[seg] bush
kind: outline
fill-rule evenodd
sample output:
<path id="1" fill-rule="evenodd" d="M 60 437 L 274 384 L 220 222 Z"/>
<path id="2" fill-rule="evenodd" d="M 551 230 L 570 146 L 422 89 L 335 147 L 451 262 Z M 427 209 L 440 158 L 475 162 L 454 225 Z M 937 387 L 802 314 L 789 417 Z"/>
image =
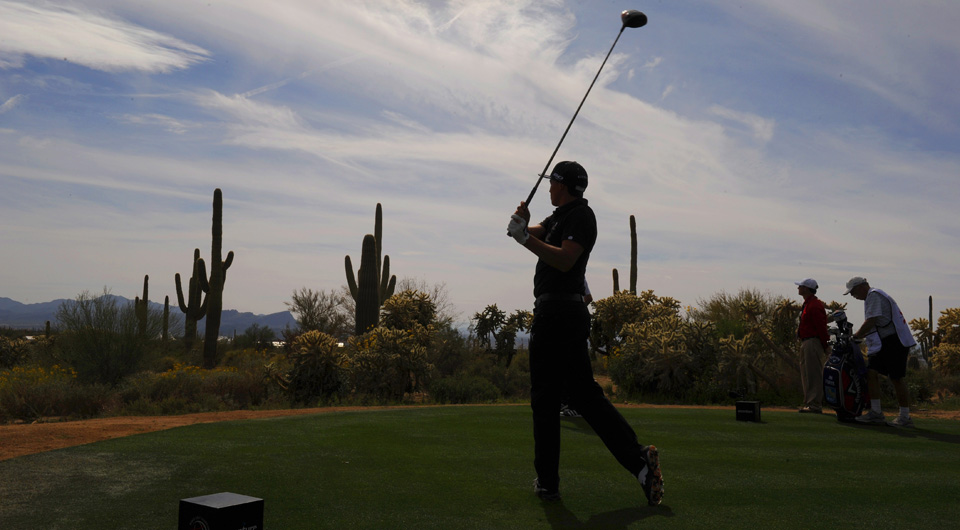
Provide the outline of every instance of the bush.
<path id="1" fill-rule="evenodd" d="M 500 397 L 500 392 L 494 384 L 482 377 L 459 374 L 452 377 L 445 377 L 432 381 L 429 386 L 430 395 L 435 402 L 444 404 L 483 403 L 496 402 Z"/>
<path id="2" fill-rule="evenodd" d="M 471 352 L 466 339 L 457 329 L 447 327 L 438 329 L 434 335 L 429 348 L 427 350 L 427 361 L 434 366 L 434 373 L 440 376 L 450 376 L 461 370 Z"/>
<path id="3" fill-rule="evenodd" d="M 919 368 L 915 369 L 908 369 L 904 381 L 907 387 L 911 403 L 916 404 L 930 402 L 937 394 L 939 387 L 939 378 L 936 372 L 930 368 Z"/>
<path id="4" fill-rule="evenodd" d="M 624 325 L 621 331 L 622 343 L 612 356 L 608 365 L 611 377 L 618 387 L 629 393 L 641 392 L 646 393 L 660 393 L 674 398 L 681 397 L 695 377 L 696 364 L 687 346 L 686 332 L 687 324 L 674 314 L 657 316 L 640 323 L 629 323 Z"/>
<path id="5" fill-rule="evenodd" d="M 222 367 L 206 370 L 191 365 L 177 364 L 163 373 L 143 372 L 127 378 L 120 387 L 119 392 L 126 413 L 146 414 L 194 412 L 243 408 L 262 404 L 268 396 L 262 373 L 242 371 L 232 367 Z"/>
<path id="6" fill-rule="evenodd" d="M 933 368 L 944 375 L 960 374 L 960 345 L 942 343 L 932 349 L 930 357 L 930 363 Z"/>
<path id="7" fill-rule="evenodd" d="M 78 296 L 76 300 L 63 303 L 57 310 L 56 316 L 61 333 L 57 337 L 56 345 L 59 359 L 76 370 L 80 382 L 106 384 L 112 386 L 120 383 L 122 379 L 142 368 L 149 352 L 147 337 L 159 337 L 162 327 L 162 315 L 155 310 L 148 315 L 148 326 L 143 334 L 140 330 L 139 321 L 132 304 L 121 307 L 106 289 L 102 295 L 94 297 L 85 292 Z"/>
<path id="8" fill-rule="evenodd" d="M 273 343 L 277 338 L 276 334 L 271 328 L 254 323 L 245 330 L 241 335 L 236 337 L 232 344 L 234 348 L 247 349 L 253 349 L 259 351 L 265 351 L 273 349 Z"/>
<path id="9" fill-rule="evenodd" d="M 5 336 L 0 336 L 0 368 L 10 368 L 24 361 L 27 356 L 27 341 L 21 338 L 9 338 Z"/>
<path id="10" fill-rule="evenodd" d="M 0 371 L 0 421 L 8 422 L 15 419 L 30 421 L 52 416 L 74 416 L 89 417 L 100 413 L 108 399 L 108 392 L 105 387 L 98 385 L 81 386 L 77 381 L 77 374 L 72 369 L 55 366 L 50 368 L 17 366 L 11 369 Z"/>
<path id="11" fill-rule="evenodd" d="M 529 350 L 525 349 L 520 349 L 512 359 L 506 371 L 503 382 L 499 387 L 502 395 L 510 398 L 525 399 L 530 397 L 530 373 Z"/>
<path id="12" fill-rule="evenodd" d="M 394 402 L 402 400 L 404 393 L 416 391 L 427 379 L 432 367 L 427 361 L 426 350 L 421 341 L 413 332 L 402 330 L 394 330 L 378 327 L 363 335 L 350 338 L 350 349 L 347 361 L 355 392 L 369 396 L 380 402 Z"/>
<path id="13" fill-rule="evenodd" d="M 418 326 L 426 328 L 434 324 L 436 320 L 436 307 L 429 294 L 416 290 L 405 290 L 395 294 L 383 302 L 380 326 L 391 329 L 410 330 Z"/>
<path id="14" fill-rule="evenodd" d="M 335 397 L 341 397 L 348 392 L 348 374 L 345 367 L 346 359 L 342 348 L 334 337 L 320 331 L 312 330 L 299 335 L 292 344 L 288 359 L 291 366 L 281 383 L 295 402 L 312 404 L 318 399 L 329 400 Z"/>

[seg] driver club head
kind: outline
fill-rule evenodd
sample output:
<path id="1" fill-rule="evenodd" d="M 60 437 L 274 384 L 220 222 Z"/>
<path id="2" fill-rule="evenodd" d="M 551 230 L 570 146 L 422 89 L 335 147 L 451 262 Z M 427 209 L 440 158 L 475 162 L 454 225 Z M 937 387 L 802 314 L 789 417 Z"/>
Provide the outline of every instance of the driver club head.
<path id="1" fill-rule="evenodd" d="M 644 26 L 647 22 L 647 18 L 645 14 L 637 10 L 624 10 L 621 14 L 622 23 L 624 27 L 637 28 Z"/>

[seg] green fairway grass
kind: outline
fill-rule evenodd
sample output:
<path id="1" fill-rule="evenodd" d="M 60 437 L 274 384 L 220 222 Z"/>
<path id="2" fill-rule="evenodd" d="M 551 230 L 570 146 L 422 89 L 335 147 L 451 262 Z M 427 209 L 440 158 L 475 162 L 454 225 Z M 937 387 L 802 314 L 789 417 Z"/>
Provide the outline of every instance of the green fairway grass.
<path id="1" fill-rule="evenodd" d="M 179 499 L 229 491 L 265 500 L 264 526 L 267 530 L 430 528 L 755 528 L 952 528 L 960 521 L 960 421 L 918 419 L 916 430 L 841 424 L 832 417 L 763 410 L 764 423 L 737 422 L 734 410 L 621 408 L 643 442 L 660 447 L 666 492 L 662 506 L 648 508 L 639 485 L 616 462 L 582 419 L 562 419 L 561 503 L 543 503 L 533 493 L 531 414 L 527 406 L 451 406 L 346 412 L 196 425 L 0 461 L 0 529 L 176 529 Z"/>

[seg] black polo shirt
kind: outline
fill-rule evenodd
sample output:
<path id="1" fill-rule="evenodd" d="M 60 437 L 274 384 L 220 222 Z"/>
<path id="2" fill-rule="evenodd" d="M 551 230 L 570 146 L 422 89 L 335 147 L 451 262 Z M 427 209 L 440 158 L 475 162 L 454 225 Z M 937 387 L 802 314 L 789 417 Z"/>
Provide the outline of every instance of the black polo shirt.
<path id="1" fill-rule="evenodd" d="M 554 210 L 554 212 L 540 223 L 547 231 L 543 241 L 552 246 L 561 247 L 564 240 L 571 240 L 582 246 L 584 250 L 572 268 L 568 272 L 563 272 L 549 265 L 542 260 L 538 260 L 534 281 L 534 296 L 551 293 L 583 294 L 585 273 L 588 260 L 597 237 L 597 225 L 595 216 L 586 199 L 579 198 Z"/>

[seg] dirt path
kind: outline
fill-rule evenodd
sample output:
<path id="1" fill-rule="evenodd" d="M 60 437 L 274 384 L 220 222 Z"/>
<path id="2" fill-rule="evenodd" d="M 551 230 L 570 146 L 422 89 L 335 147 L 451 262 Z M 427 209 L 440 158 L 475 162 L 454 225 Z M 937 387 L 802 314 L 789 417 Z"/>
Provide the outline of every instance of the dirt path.
<path id="1" fill-rule="evenodd" d="M 24 424 L 0 425 L 0 461 L 20 456 L 137 434 L 202 423 L 276 417 L 305 414 L 351 410 L 353 407 L 330 407 L 326 408 L 251 411 L 244 410 L 164 416 L 130 417 L 117 417 L 101 418 L 77 421 L 64 421 Z"/>
<path id="2" fill-rule="evenodd" d="M 373 410 L 404 407 L 328 407 L 304 409 L 248 411 L 244 410 L 165 416 L 100 418 L 87 420 L 21 424 L 0 425 L 0 461 L 31 454 L 132 435 L 203 423 L 276 417 L 356 410 Z M 913 415 L 918 418 L 935 418 L 960 420 L 960 411 L 916 411 Z M 719 406 L 703 407 L 681 406 L 617 404 L 618 407 L 631 408 L 731 408 Z M 788 411 L 792 409 L 772 408 L 767 410 Z"/>

